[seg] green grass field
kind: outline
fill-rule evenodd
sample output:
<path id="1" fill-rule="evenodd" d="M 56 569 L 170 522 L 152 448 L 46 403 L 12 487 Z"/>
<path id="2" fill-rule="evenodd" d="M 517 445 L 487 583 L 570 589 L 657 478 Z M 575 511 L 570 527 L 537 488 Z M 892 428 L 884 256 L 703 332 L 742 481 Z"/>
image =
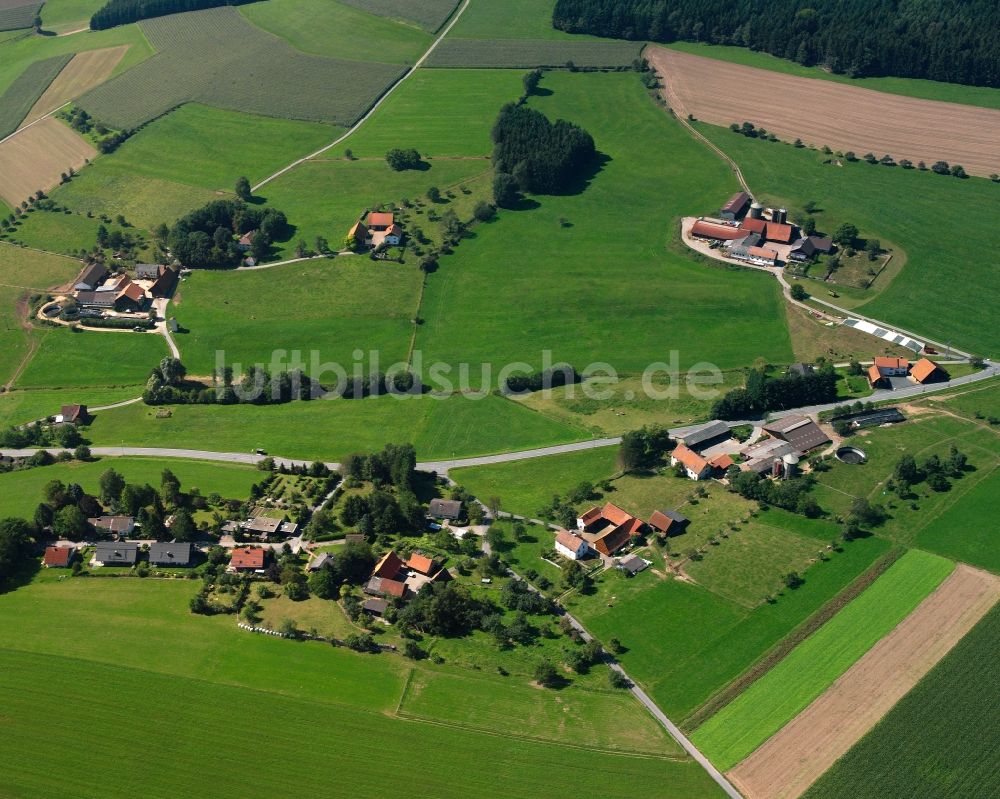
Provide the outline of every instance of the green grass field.
<path id="1" fill-rule="evenodd" d="M 47 0 L 42 9 L 41 15 L 43 23 L 43 29 L 61 32 L 88 27 L 90 18 L 104 3 L 100 0 Z"/>
<path id="2" fill-rule="evenodd" d="M 995 529 L 992 522 L 1000 511 L 1000 470 L 995 468 L 956 503 L 952 505 L 916 535 L 916 542 L 920 546 L 958 560 L 1000 573 L 1000 549 L 997 545 Z"/>
<path id="3" fill-rule="evenodd" d="M 892 77 L 891 76 L 856 79 L 828 72 L 820 67 L 806 67 L 789 60 L 741 47 L 688 42 L 675 42 L 666 46 L 679 51 L 796 76 L 827 80 L 867 89 L 923 99 L 958 103 L 996 109 L 1000 109 L 1000 90 L 988 87 L 969 86 L 928 80 Z"/>
<path id="4" fill-rule="evenodd" d="M 355 351 L 378 350 L 383 372 L 392 364 L 405 362 L 423 274 L 416 266 L 374 262 L 367 258 L 340 257 L 234 274 L 207 270 L 190 275 L 180 287 L 181 301 L 173 304 L 177 319 L 190 333 L 178 336 L 186 367 L 194 374 L 212 375 L 218 351 L 224 354 L 226 364 L 271 363 L 274 350 L 301 350 L 305 371 L 310 372 L 311 352 L 316 351 L 318 364 L 337 363 L 350 375 Z M 327 376 L 335 385 L 337 376 L 328 371 Z M 275 292 L 280 293 L 280 302 L 276 302 Z"/>
<path id="5" fill-rule="evenodd" d="M 343 0 L 346 4 L 370 13 L 393 20 L 416 25 L 430 32 L 436 32 L 442 27 L 457 6 L 459 0 Z"/>
<path id="6" fill-rule="evenodd" d="M 794 215 L 809 201 L 816 202 L 821 210 L 816 216 L 819 229 L 832 232 L 842 221 L 853 221 L 862 235 L 893 241 L 906 252 L 907 262 L 900 274 L 871 300 L 851 303 L 847 295 L 835 302 L 847 302 L 864 314 L 929 337 L 967 349 L 991 352 L 1000 344 L 995 312 L 1000 296 L 1000 272 L 991 266 L 973 237 L 961 236 L 931 236 L 927 230 L 962 230 L 970 219 L 993 207 L 997 188 L 985 179 L 958 180 L 926 172 L 847 162 L 843 167 L 824 165 L 822 152 L 748 139 L 721 128 L 700 124 L 697 128 L 736 159 L 759 199 L 766 204 L 781 204 Z M 894 197 L 894 213 L 885 214 L 885 197 Z M 969 307 L 981 308 L 981 313 L 969 314 Z M 934 314 L 925 312 L 933 304 Z"/>
<path id="7" fill-rule="evenodd" d="M 432 37 L 423 31 L 382 18 L 339 2 L 327 0 L 272 0 L 266 3 L 254 3 L 240 8 L 240 13 L 255 25 L 279 36 L 301 51 L 327 57 L 356 60 L 410 64 L 414 63 L 430 45 Z"/>
<path id="8" fill-rule="evenodd" d="M 17 388 L 77 388 L 131 386 L 145 382 L 151 370 L 168 352 L 163 337 L 155 333 L 87 331 L 73 332 L 67 327 L 47 328 L 37 333 L 39 347 L 16 382 Z"/>
<path id="9" fill-rule="evenodd" d="M 537 209 L 503 212 L 495 223 L 477 228 L 474 241 L 463 243 L 428 282 L 418 346 L 433 360 L 540 364 L 542 350 L 551 350 L 554 363 L 565 359 L 580 368 L 595 361 L 608 361 L 619 372 L 640 371 L 678 350 L 681 369 L 706 360 L 724 368 L 747 364 L 760 355 L 776 363 L 791 359 L 791 347 L 776 285 L 763 275 L 705 267 L 667 249 L 677 234 L 672 220 L 695 209 L 709 210 L 734 188 L 723 163 L 697 144 L 647 97 L 636 75 L 630 73 L 594 74 L 548 73 L 541 83 L 552 95 L 532 99 L 531 104 L 553 118 L 563 117 L 587 127 L 607 161 L 579 194 L 538 198 Z"/>
<path id="10" fill-rule="evenodd" d="M 92 406 L 100 406 L 123 401 L 139 396 L 143 389 L 143 385 L 115 388 L 48 390 L 44 389 L 27 391 L 15 390 L 0 394 L 0 428 L 17 424 L 22 424 L 44 418 L 59 413 L 61 405 L 77 403 Z"/>
<path id="11" fill-rule="evenodd" d="M 574 41 L 598 39 L 592 36 L 568 34 L 552 27 L 552 14 L 556 0 L 506 0 L 503 4 L 481 0 L 473 0 L 451 32 L 451 37 L 467 39 L 495 39 L 500 38 L 523 39 L 562 40 Z"/>
<path id="12" fill-rule="evenodd" d="M 29 247 L 44 249 L 51 252 L 76 255 L 82 250 L 90 250 L 96 245 L 98 228 L 102 223 L 98 217 L 87 218 L 83 213 L 46 212 L 35 210 L 22 217 L 23 222 L 6 238 Z M 114 224 L 105 224 L 106 229 L 110 231 L 122 228 Z"/>
<path id="13" fill-rule="evenodd" d="M 253 26 L 233 8 L 224 7 L 154 18 L 140 23 L 141 29 L 158 52 L 156 58 L 81 96 L 79 104 L 94 116 L 118 128 L 135 128 L 186 102 L 199 102 L 217 107 L 270 116 L 349 125 L 362 115 L 385 89 L 399 77 L 403 69 L 397 65 L 326 58 L 302 53 L 280 38 Z M 230 44 L 225 49 L 213 46 L 224 39 Z M 218 78 L 224 75 L 233 76 L 227 81 Z"/>
<path id="14" fill-rule="evenodd" d="M 579 67 L 613 68 L 630 66 L 639 56 L 644 43 L 639 42 L 542 40 L 484 39 L 461 39 L 448 36 L 427 60 L 427 66 L 433 68 L 517 68 L 522 69 L 563 67 L 570 62 Z"/>
<path id="15" fill-rule="evenodd" d="M 455 396 L 443 401 L 428 397 L 400 399 L 388 396 L 361 400 L 312 401 L 268 406 L 175 406 L 169 418 L 156 418 L 156 409 L 139 404 L 99 413 L 86 434 L 94 444 L 148 446 L 163 446 L 165 441 L 176 447 L 245 452 L 261 446 L 272 454 L 305 459 L 335 460 L 353 452 L 370 452 L 388 443 L 413 442 L 421 459 L 457 457 L 531 448 L 587 438 L 584 432 L 529 412 L 504 399 L 492 396 L 477 401 Z"/>
<path id="16" fill-rule="evenodd" d="M 114 469 L 125 477 L 129 483 L 147 483 L 158 489 L 162 470 L 169 469 L 178 477 L 185 492 L 195 487 L 205 496 L 217 491 L 223 498 L 243 500 L 249 496 L 250 486 L 261 479 L 261 473 L 252 467 L 228 463 L 123 457 L 115 457 L 86 462 L 59 463 L 48 466 L 0 474 L 0 517 L 12 516 L 30 519 L 42 498 L 42 489 L 50 480 L 60 480 L 66 483 L 77 483 L 90 493 L 97 495 L 99 476 L 109 469 Z"/>
<path id="17" fill-rule="evenodd" d="M 905 555 L 869 588 L 793 651 L 782 661 L 698 729 L 691 739 L 720 769 L 729 770 L 793 718 L 904 618 L 946 578 L 955 564 L 940 557 L 914 550 Z"/>
<path id="18" fill-rule="evenodd" d="M 36 102 L 73 56 L 64 54 L 31 63 L 16 79 L 0 97 L 0 140 L 16 130 Z"/>
<path id="19" fill-rule="evenodd" d="M 424 156 L 487 156 L 491 153 L 490 129 L 500 107 L 505 103 L 517 99 L 523 91 L 522 74 L 507 70 L 418 70 L 400 87 L 356 133 L 328 154 L 340 156 L 349 148 L 355 157 L 382 159 L 387 151 L 395 147 L 414 147 Z"/>
<path id="20" fill-rule="evenodd" d="M 807 791 L 805 799 L 851 799 L 868 795 L 876 784 L 880 796 L 906 796 L 912 799 L 952 799 L 990 795 L 1000 763 L 1000 747 L 996 746 L 997 729 L 996 720 L 1000 710 L 1000 683 L 993 677 L 991 666 L 1000 647 L 1000 607 L 996 607 L 858 743 Z"/>
<path id="21" fill-rule="evenodd" d="M 763 604 L 751 610 L 700 587 L 674 580 L 663 581 L 648 571 L 629 581 L 616 572 L 599 576 L 594 594 L 568 596 L 567 607 L 604 642 L 616 636 L 628 650 L 620 657 L 631 676 L 640 681 L 664 712 L 680 723 L 709 698 L 739 676 L 781 640 L 846 587 L 890 547 L 885 541 L 873 537 L 853 542 L 827 561 L 816 563 L 804 573 L 805 583 L 798 590 L 783 592 L 774 604 Z"/>
<path id="22" fill-rule="evenodd" d="M 384 784 L 385 762 L 407 763 L 419 751 L 424 770 L 408 779 L 413 788 L 428 796 L 506 796 L 540 790 L 553 797 L 579 797 L 580 775 L 592 761 L 594 750 L 484 731 L 432 718 L 428 724 L 394 718 L 406 679 L 405 661 L 397 656 L 362 656 L 318 644 L 299 644 L 237 631 L 231 618 L 197 618 L 186 610 L 197 585 L 187 580 L 75 579 L 46 572 L 28 586 L 0 597 L 0 631 L 6 644 L 0 655 L 6 719 L 12 732 L 0 746 L 7 768 L 6 785 L 24 796 L 133 796 L 140 781 L 144 796 L 174 796 L 179 789 L 199 794 L 207 772 L 220 780 L 217 796 L 268 796 L 288 790 L 291 779 L 297 790 L 320 791 L 329 787 L 331 769 L 361 792 Z M 601 754 L 602 767 L 617 778 L 599 786 L 599 796 L 629 797 L 636 788 L 677 799 L 716 796 L 716 788 L 693 762 Z M 639 720 L 642 710 L 623 694 L 618 715 L 602 704 L 610 700 L 570 688 L 564 695 L 591 724 Z M 258 735 L 263 728 L 274 741 L 254 758 L 254 779 L 247 781 L 245 756 L 221 756 L 204 741 Z M 121 752 L 138 741 L 152 750 L 170 749 L 182 765 L 167 772 L 151 770 L 141 758 L 122 761 Z M 352 745 L 335 747 L 322 758 L 300 759 L 303 730 L 320 737 L 334 736 Z M 516 714 L 537 712 L 538 701 L 517 690 L 505 700 Z M 488 770 L 474 767 L 495 754 L 500 745 L 505 757 Z M 66 758 L 91 764 L 86 770 L 57 768 Z M 107 702 L 106 685 L 115 684 L 116 701 Z M 460 697 L 465 682 L 456 680 L 450 695 Z M 154 698 L 183 695 L 184 702 L 166 702 Z M 501 694 L 505 683 L 484 675 Z M 288 773 L 288 762 L 297 762 L 293 776 Z"/>

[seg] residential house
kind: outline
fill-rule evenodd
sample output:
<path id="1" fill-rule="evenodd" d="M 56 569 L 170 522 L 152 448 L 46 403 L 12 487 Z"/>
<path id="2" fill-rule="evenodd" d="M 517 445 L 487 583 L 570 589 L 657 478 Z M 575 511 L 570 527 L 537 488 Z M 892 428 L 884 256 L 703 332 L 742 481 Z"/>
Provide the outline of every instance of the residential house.
<path id="1" fill-rule="evenodd" d="M 644 570 L 649 566 L 648 562 L 637 556 L 633 555 L 629 557 L 621 559 L 616 567 L 630 577 L 634 576 Z"/>
<path id="2" fill-rule="evenodd" d="M 429 515 L 434 518 L 451 521 L 455 521 L 462 517 L 462 503 L 457 500 L 450 500 L 435 498 L 429 502 Z"/>
<path id="3" fill-rule="evenodd" d="M 387 232 L 395 223 L 394 218 L 394 214 L 390 212 L 370 212 L 367 217 L 367 226 L 370 232 Z"/>
<path id="4" fill-rule="evenodd" d="M 406 584 L 401 581 L 388 578 L 373 576 L 365 586 L 363 590 L 369 595 L 391 597 L 400 599 L 405 597 L 407 591 Z"/>
<path id="5" fill-rule="evenodd" d="M 720 241 L 729 241 L 741 239 L 746 236 L 746 232 L 735 226 L 725 225 L 704 220 L 697 220 L 692 227 L 690 233 L 692 237 Z"/>
<path id="6" fill-rule="evenodd" d="M 830 437 L 813 420 L 806 416 L 797 414 L 793 414 L 762 425 L 762 429 L 774 438 L 793 444 L 799 453 L 805 453 L 830 442 Z"/>
<path id="7" fill-rule="evenodd" d="M 633 535 L 640 534 L 645 524 L 638 518 L 609 502 L 602 507 L 593 507 L 577 518 L 577 526 L 579 534 L 594 549 L 602 555 L 609 556 L 627 544 Z"/>
<path id="8" fill-rule="evenodd" d="M 130 516 L 118 515 L 101 515 L 103 516 L 88 519 L 88 522 L 96 529 L 103 532 L 120 539 L 128 536 L 133 532 L 135 525 L 134 518 Z"/>
<path id="9" fill-rule="evenodd" d="M 889 382 L 882 374 L 877 365 L 871 365 L 868 369 L 866 374 L 869 384 L 872 389 L 889 387 Z"/>
<path id="10" fill-rule="evenodd" d="M 239 547 L 232 550 L 229 568 L 234 571 L 241 572 L 251 572 L 263 569 L 266 557 L 266 549 L 258 547 Z"/>
<path id="11" fill-rule="evenodd" d="M 747 192 L 741 191 L 736 193 L 724 204 L 720 210 L 719 215 L 722 219 L 730 220 L 735 219 L 744 213 L 749 205 L 752 199 Z"/>
<path id="12" fill-rule="evenodd" d="M 681 428 L 675 428 L 668 431 L 669 436 L 678 443 L 685 445 L 689 448 L 698 451 L 708 448 L 731 438 L 732 436 L 729 426 L 725 422 L 718 420 L 714 420 L 709 422 Z"/>
<path id="13" fill-rule="evenodd" d="M 258 537 L 262 541 L 267 540 L 270 536 L 278 534 L 282 525 L 282 519 L 263 516 L 258 516 L 247 521 L 243 526 L 245 532 Z"/>
<path id="14" fill-rule="evenodd" d="M 681 534 L 689 523 L 689 520 L 679 512 L 668 509 L 655 511 L 651 516 L 648 523 L 651 528 L 657 531 L 659 535 L 664 537 Z"/>
<path id="15" fill-rule="evenodd" d="M 101 283 L 107 275 L 108 271 L 104 264 L 90 264 L 85 266 L 77 277 L 74 286 L 74 291 L 94 291 Z"/>
<path id="16" fill-rule="evenodd" d="M 55 420 L 59 423 L 76 425 L 80 424 L 86 424 L 90 419 L 87 406 L 79 404 L 69 404 L 61 406 L 61 411 Z"/>
<path id="17" fill-rule="evenodd" d="M 438 566 L 433 559 L 417 553 L 413 553 L 405 563 L 406 568 L 410 570 L 429 577 L 438 570 Z"/>
<path id="18" fill-rule="evenodd" d="M 148 280 L 155 281 L 160 275 L 162 267 L 158 264 L 149 264 L 137 263 L 135 266 L 135 278 L 141 280 Z"/>
<path id="19" fill-rule="evenodd" d="M 242 234 L 237 243 L 237 249 L 243 252 L 250 250 L 255 236 L 257 232 L 256 230 L 252 230 L 243 234 Z"/>
<path id="20" fill-rule="evenodd" d="M 682 465 L 688 478 L 697 481 L 710 477 L 713 469 L 708 460 L 683 443 L 677 445 L 671 453 L 671 465 L 675 467 L 678 463 Z"/>
<path id="21" fill-rule="evenodd" d="M 137 284 L 130 282 L 126 287 L 119 292 L 115 298 L 114 305 L 115 310 L 122 312 L 138 312 L 145 309 L 147 301 L 147 296 L 145 291 Z"/>
<path id="22" fill-rule="evenodd" d="M 578 560 L 587 556 L 590 551 L 590 547 L 586 540 L 575 534 L 566 530 L 561 530 L 556 534 L 554 547 L 556 552 L 566 558 L 573 560 Z"/>
<path id="23" fill-rule="evenodd" d="M 150 565 L 166 567 L 172 566 L 177 567 L 187 567 L 191 565 L 192 559 L 192 544 L 185 542 L 175 542 L 171 543 L 155 542 L 149 546 L 148 558 Z"/>
<path id="24" fill-rule="evenodd" d="M 789 253 L 789 258 L 796 261 L 805 262 L 813 260 L 819 254 L 827 254 L 831 252 L 833 248 L 832 240 L 828 237 L 814 236 L 801 237 L 794 242 Z"/>
<path id="25" fill-rule="evenodd" d="M 101 566 L 133 566 L 137 562 L 139 545 L 135 543 L 117 542 L 100 542 L 96 545 L 93 560 L 94 565 Z"/>
<path id="26" fill-rule="evenodd" d="M 388 608 L 388 603 L 386 600 L 379 598 L 369 598 L 362 605 L 362 611 L 378 617 L 382 617 Z"/>
<path id="27" fill-rule="evenodd" d="M 730 256 L 736 259 L 745 261 L 757 265 L 774 267 L 777 263 L 778 257 L 778 253 L 774 250 L 768 248 L 756 246 L 746 246 L 742 244 L 738 244 L 730 247 L 729 252 Z"/>
<path id="28" fill-rule="evenodd" d="M 937 364 L 926 358 L 922 358 L 912 366 L 909 377 L 916 383 L 923 384 L 947 380 L 948 376 Z"/>
<path id="29" fill-rule="evenodd" d="M 76 552 L 74 547 L 47 546 L 45 550 L 42 562 L 44 567 L 49 568 L 68 568 L 71 564 Z"/>
<path id="30" fill-rule="evenodd" d="M 874 365 L 882 376 L 888 377 L 895 376 L 907 376 L 911 365 L 907 359 L 896 357 L 879 356 L 874 358 Z"/>
<path id="31" fill-rule="evenodd" d="M 326 567 L 333 562 L 329 553 L 324 552 L 319 554 L 310 561 L 307 566 L 307 571 L 314 572 Z"/>
<path id="32" fill-rule="evenodd" d="M 373 570 L 372 577 L 379 578 L 392 579 L 396 577 L 404 567 L 404 563 L 393 550 L 391 550 L 378 561 Z"/>

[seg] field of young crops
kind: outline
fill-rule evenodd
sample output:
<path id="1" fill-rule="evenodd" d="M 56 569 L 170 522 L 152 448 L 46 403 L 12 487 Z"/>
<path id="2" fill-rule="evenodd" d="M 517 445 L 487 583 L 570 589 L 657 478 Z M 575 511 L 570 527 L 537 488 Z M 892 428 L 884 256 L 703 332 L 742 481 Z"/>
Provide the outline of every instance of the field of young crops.
<path id="1" fill-rule="evenodd" d="M 562 67 L 570 62 L 579 67 L 610 68 L 628 66 L 639 57 L 644 42 L 620 42 L 576 41 L 455 39 L 448 37 L 432 53 L 427 62 L 428 67 L 450 68 L 455 67 L 505 68 Z"/>
<path id="2" fill-rule="evenodd" d="M 0 140 L 15 131 L 32 107 L 73 56 L 69 53 L 35 62 L 28 66 L 0 97 Z"/>
<path id="3" fill-rule="evenodd" d="M 376 15 L 413 23 L 431 32 L 435 32 L 442 27 L 458 4 L 459 0 L 342 0 L 345 4 Z"/>
<path id="4" fill-rule="evenodd" d="M 231 6 L 152 19 L 141 23 L 142 30 L 158 52 L 156 56 L 83 96 L 79 104 L 95 117 L 117 128 L 134 128 L 186 102 L 195 101 L 222 108 L 264 115 L 347 125 L 354 123 L 402 72 L 401 66 L 371 62 L 359 62 L 308 55 L 292 48 L 288 43 L 253 26 Z"/>
<path id="5" fill-rule="evenodd" d="M 873 786 L 878 786 L 878 795 L 926 799 L 941 799 L 994 795 L 996 775 L 1000 768 L 1000 748 L 997 744 L 997 719 L 1000 714 L 1000 682 L 995 678 L 994 665 L 1000 646 L 1000 607 L 995 607 L 888 715 L 805 794 L 805 799 L 849 799 L 872 795 Z"/>
<path id="6" fill-rule="evenodd" d="M 42 5 L 36 1 L 23 4 L 23 0 L 8 0 L 8 2 L 0 2 L 0 31 L 15 30 L 31 27 L 33 19 Z"/>

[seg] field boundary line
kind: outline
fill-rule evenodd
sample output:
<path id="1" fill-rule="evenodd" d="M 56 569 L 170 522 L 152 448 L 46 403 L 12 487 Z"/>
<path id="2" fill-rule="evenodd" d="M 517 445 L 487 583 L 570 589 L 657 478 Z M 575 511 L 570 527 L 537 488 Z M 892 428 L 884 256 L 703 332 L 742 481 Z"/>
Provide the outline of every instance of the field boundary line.
<path id="1" fill-rule="evenodd" d="M 413 677 L 415 669 L 412 666 L 408 671 L 397 705 L 394 712 L 394 715 L 398 716 L 403 712 L 402 709 L 403 704 L 407 696 Z"/>
<path id="2" fill-rule="evenodd" d="M 21 127 L 2 139 L 0 139 L 0 146 L 24 131 L 29 129 L 39 123 L 52 116 L 64 108 L 72 104 L 73 100 L 70 100 L 28 124 Z"/>
<path id="3" fill-rule="evenodd" d="M 360 128 L 367 120 L 371 118 L 382 105 L 396 90 L 400 86 L 420 68 L 458 21 L 467 8 L 471 0 L 464 0 L 461 6 L 454 14 L 445 27 L 420 58 L 401 75 L 399 79 L 385 90 L 362 117 L 355 122 L 347 131 L 334 141 L 312 153 L 293 162 L 267 177 L 252 187 L 252 191 L 257 191 L 275 179 L 289 172 L 299 165 L 328 151 L 344 141 Z"/>

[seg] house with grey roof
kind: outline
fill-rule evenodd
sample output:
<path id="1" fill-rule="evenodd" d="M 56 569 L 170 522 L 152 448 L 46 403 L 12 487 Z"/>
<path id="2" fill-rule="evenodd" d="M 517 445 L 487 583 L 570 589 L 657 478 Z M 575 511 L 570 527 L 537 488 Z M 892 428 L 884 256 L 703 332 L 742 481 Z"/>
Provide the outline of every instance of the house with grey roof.
<path id="1" fill-rule="evenodd" d="M 151 565 L 162 566 L 186 567 L 191 565 L 192 559 L 192 544 L 185 542 L 175 542 L 171 543 L 157 542 L 150 545 L 148 556 Z"/>
<path id="2" fill-rule="evenodd" d="M 96 545 L 93 560 L 94 566 L 133 566 L 137 562 L 139 545 L 135 543 L 119 542 L 101 542 Z"/>
<path id="3" fill-rule="evenodd" d="M 430 501 L 429 506 L 429 514 L 434 518 L 452 521 L 459 519 L 462 514 L 462 505 L 460 501 L 435 498 Z"/>

